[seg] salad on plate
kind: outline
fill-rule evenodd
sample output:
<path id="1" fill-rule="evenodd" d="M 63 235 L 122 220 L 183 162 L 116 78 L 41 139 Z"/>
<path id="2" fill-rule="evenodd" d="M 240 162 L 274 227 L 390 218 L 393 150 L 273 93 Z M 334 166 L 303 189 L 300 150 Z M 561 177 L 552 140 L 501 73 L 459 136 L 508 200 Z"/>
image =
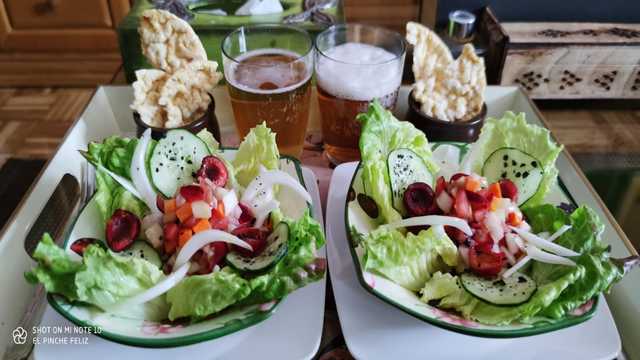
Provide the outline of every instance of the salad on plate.
<path id="1" fill-rule="evenodd" d="M 310 203 L 311 197 L 297 179 L 279 169 L 280 159 L 273 132 L 263 124 L 251 130 L 241 144 L 232 160 L 226 160 L 212 135 L 205 130 L 195 135 L 185 130 L 171 130 L 159 141 L 152 140 L 148 129 L 139 139 L 113 136 L 102 141 L 90 143 L 83 155 L 96 169 L 96 190 L 91 201 L 97 210 L 100 238 L 71 239 L 66 249 L 58 247 L 48 235 L 44 236 L 33 255 L 38 265 L 24 275 L 29 282 L 43 284 L 48 292 L 64 297 L 67 301 L 88 306 L 98 314 L 111 314 L 159 322 L 196 322 L 216 316 L 225 309 L 277 301 L 299 288 L 323 278 L 326 268 L 326 260 L 317 256 L 317 252 L 324 244 L 323 228 L 311 216 L 307 207 L 299 218 L 286 217 L 278 193 L 285 190 L 300 201 Z"/>
<path id="2" fill-rule="evenodd" d="M 548 130 L 526 122 L 524 114 L 505 113 L 502 118 L 488 118 L 478 139 L 474 144 L 441 143 L 429 144 L 425 135 L 410 124 L 396 119 L 376 102 L 372 102 L 367 113 L 358 115 L 363 127 L 360 139 L 361 162 L 355 175 L 347 202 L 346 224 L 352 245 L 352 254 L 365 276 L 360 278 L 367 289 L 413 313 L 439 319 L 457 319 L 449 322 L 457 326 L 482 327 L 495 330 L 504 327 L 524 328 L 543 322 L 550 323 L 578 313 L 580 309 L 621 279 L 630 266 L 638 261 L 636 257 L 620 260 L 609 258 L 610 249 L 601 237 L 605 226 L 592 209 L 567 202 L 550 201 L 552 189 L 557 188 L 558 171 L 554 162 L 563 148 L 553 141 Z M 374 275 L 384 280 L 376 283 L 365 275 Z"/>

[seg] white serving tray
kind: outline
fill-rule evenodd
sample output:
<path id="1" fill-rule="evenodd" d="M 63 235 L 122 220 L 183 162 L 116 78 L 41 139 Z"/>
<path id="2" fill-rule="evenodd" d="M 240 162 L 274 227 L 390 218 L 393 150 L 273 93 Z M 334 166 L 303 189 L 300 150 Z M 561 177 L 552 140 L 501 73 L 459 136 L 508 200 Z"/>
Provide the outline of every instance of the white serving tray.
<path id="1" fill-rule="evenodd" d="M 437 327 L 415 318 L 375 297 L 364 289 L 358 280 L 354 263 L 349 251 L 344 222 L 344 206 L 348 188 L 358 163 L 348 163 L 337 166 L 332 176 L 328 198 L 327 209 L 333 209 L 327 213 L 326 233 L 331 282 L 343 333 L 349 351 L 358 359 L 485 359 L 500 360 L 523 359 L 556 359 L 607 360 L 615 358 L 620 351 L 620 339 L 613 319 L 605 301 L 601 297 L 594 317 L 581 324 L 541 335 L 507 339 L 476 337 L 462 334 Z"/>
<path id="2" fill-rule="evenodd" d="M 4 267 L 0 274 L 0 357 L 12 342 L 11 333 L 15 328 L 31 299 L 35 287 L 25 281 L 23 274 L 35 264 L 24 251 L 23 244 L 26 234 L 63 174 L 68 172 L 80 179 L 81 165 L 85 161 L 77 150 L 86 148 L 89 141 L 99 141 L 113 134 L 134 135 L 135 127 L 129 105 L 133 99 L 131 87 L 127 86 L 98 87 L 84 111 L 67 133 L 56 153 L 46 166 L 0 235 L 0 263 Z M 278 359 L 285 357 L 296 359 L 309 358 L 316 354 L 320 342 L 324 315 L 325 279 L 304 288 L 285 299 L 272 316 L 258 325 L 224 338 L 186 347 L 151 351 L 154 357 L 161 353 L 172 354 L 174 359 L 177 351 L 193 348 L 206 357 L 243 357 L 241 351 L 259 352 L 263 357 Z M 96 337 L 90 337 L 90 342 L 101 346 L 91 350 L 101 352 L 81 353 L 85 359 L 98 354 L 109 354 L 114 348 L 113 358 L 152 357 L 146 353 L 140 353 L 140 348 L 118 345 Z M 222 133 L 234 124 L 226 88 L 219 88 L 214 95 L 216 99 L 216 114 L 221 123 Z M 313 187 L 311 192 L 314 197 L 314 213 L 322 224 L 322 215 L 315 177 L 307 181 L 310 171 L 305 172 L 305 183 Z M 48 348 L 64 352 L 64 358 L 87 345 L 57 345 Z M 44 320 L 49 324 L 62 322 L 60 316 L 48 307 Z M 46 348 L 37 347 L 34 352 L 38 357 L 47 357 Z M 48 358 L 57 359 L 62 358 L 62 352 L 58 352 Z M 295 338 L 295 343 L 285 340 Z M 106 344 L 119 347 L 102 346 Z"/>

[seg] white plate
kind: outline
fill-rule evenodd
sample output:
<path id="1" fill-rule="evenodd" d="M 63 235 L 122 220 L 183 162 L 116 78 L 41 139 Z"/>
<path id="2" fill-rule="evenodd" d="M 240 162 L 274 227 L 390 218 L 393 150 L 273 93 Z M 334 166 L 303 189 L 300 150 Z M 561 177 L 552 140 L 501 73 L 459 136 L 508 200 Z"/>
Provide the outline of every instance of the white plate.
<path id="1" fill-rule="evenodd" d="M 355 267 L 348 248 L 344 223 L 344 206 L 348 187 L 357 163 L 339 165 L 334 171 L 329 190 L 326 227 L 328 255 L 331 280 L 341 326 L 349 350 L 356 358 L 369 359 L 490 359 L 494 360 L 507 359 L 611 359 L 616 357 L 621 348 L 620 339 L 614 322 L 606 302 L 602 296 L 595 316 L 583 324 L 541 335 L 508 339 L 490 339 L 465 335 L 442 329 L 419 320 L 385 303 L 368 293 L 358 282 Z"/>
<path id="2" fill-rule="evenodd" d="M 109 358 L 121 360 L 128 359 L 143 359 L 152 358 L 156 360 L 166 359 L 171 360 L 186 358 L 201 359 L 227 358 L 232 359 L 254 358 L 258 353 L 260 359 L 309 359 L 314 356 L 320 346 L 324 317 L 325 279 L 297 290 L 282 301 L 273 315 L 259 324 L 221 338 L 192 345 L 173 348 L 151 349 L 123 345 L 103 339 L 93 335 L 70 335 L 64 330 L 66 326 L 73 329 L 73 325 L 48 306 L 40 326 L 44 329 L 63 329 L 63 333 L 58 335 L 41 335 L 40 340 L 69 337 L 86 338 L 87 344 L 62 345 L 48 344 L 36 345 L 34 352 L 34 359 L 46 359 L 85 360 L 100 355 L 109 354 Z M 309 169 L 303 168 L 304 181 L 313 199 L 313 213 L 316 220 L 322 224 L 322 213 L 316 178 Z M 326 256 L 324 247 L 320 252 L 320 256 Z"/>

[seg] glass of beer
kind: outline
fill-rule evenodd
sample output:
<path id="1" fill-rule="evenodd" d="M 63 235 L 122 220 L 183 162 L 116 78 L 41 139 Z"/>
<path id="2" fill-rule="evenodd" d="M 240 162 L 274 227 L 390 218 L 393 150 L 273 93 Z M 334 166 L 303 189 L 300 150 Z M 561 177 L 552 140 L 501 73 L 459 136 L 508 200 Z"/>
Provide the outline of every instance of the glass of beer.
<path id="1" fill-rule="evenodd" d="M 267 25 L 243 26 L 233 31 L 223 40 L 222 47 L 224 73 L 227 83 L 237 129 L 242 139 L 250 129 L 264 121 L 276 134 L 276 139 L 280 153 L 298 157 L 302 154 L 308 120 L 311 89 L 310 83 L 313 70 L 313 42 L 307 31 L 291 26 L 265 24 Z"/>
<path id="2" fill-rule="evenodd" d="M 395 108 L 399 87 L 401 83 L 406 47 L 403 37 L 398 33 L 377 27 L 357 24 L 341 24 L 330 27 L 318 35 L 315 43 L 316 51 L 315 68 L 325 154 L 335 164 L 359 159 L 358 143 L 360 132 L 360 123 L 355 119 L 356 115 L 367 110 L 370 101 L 377 98 L 386 109 Z"/>

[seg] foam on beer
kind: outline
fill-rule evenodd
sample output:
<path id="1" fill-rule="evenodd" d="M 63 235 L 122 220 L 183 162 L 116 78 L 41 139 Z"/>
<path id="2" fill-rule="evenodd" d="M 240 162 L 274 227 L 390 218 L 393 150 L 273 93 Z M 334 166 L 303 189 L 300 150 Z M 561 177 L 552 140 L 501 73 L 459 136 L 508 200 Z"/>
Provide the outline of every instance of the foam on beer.
<path id="1" fill-rule="evenodd" d="M 398 58 L 396 55 L 380 47 L 362 43 L 348 42 L 329 49 L 323 52 L 324 56 L 318 56 L 316 68 L 316 75 L 319 86 L 325 91 L 336 97 L 356 101 L 366 101 L 376 98 L 381 98 L 396 91 L 400 84 L 402 76 L 402 63 L 392 60 Z"/>
<path id="2" fill-rule="evenodd" d="M 302 59 L 294 63 L 286 63 L 282 62 L 266 63 L 262 66 L 251 64 L 243 63 L 246 59 L 262 55 L 283 55 L 295 59 L 299 59 L 301 55 L 295 52 L 282 49 L 274 49 L 262 49 L 249 51 L 239 56 L 233 61 L 225 58 L 224 65 L 225 78 L 233 86 L 244 91 L 259 94 L 269 94 L 282 93 L 293 90 L 306 82 L 312 76 L 312 70 L 309 65 L 310 61 L 306 63 Z M 270 83 L 278 87 L 274 89 L 261 89 L 261 84 Z"/>

